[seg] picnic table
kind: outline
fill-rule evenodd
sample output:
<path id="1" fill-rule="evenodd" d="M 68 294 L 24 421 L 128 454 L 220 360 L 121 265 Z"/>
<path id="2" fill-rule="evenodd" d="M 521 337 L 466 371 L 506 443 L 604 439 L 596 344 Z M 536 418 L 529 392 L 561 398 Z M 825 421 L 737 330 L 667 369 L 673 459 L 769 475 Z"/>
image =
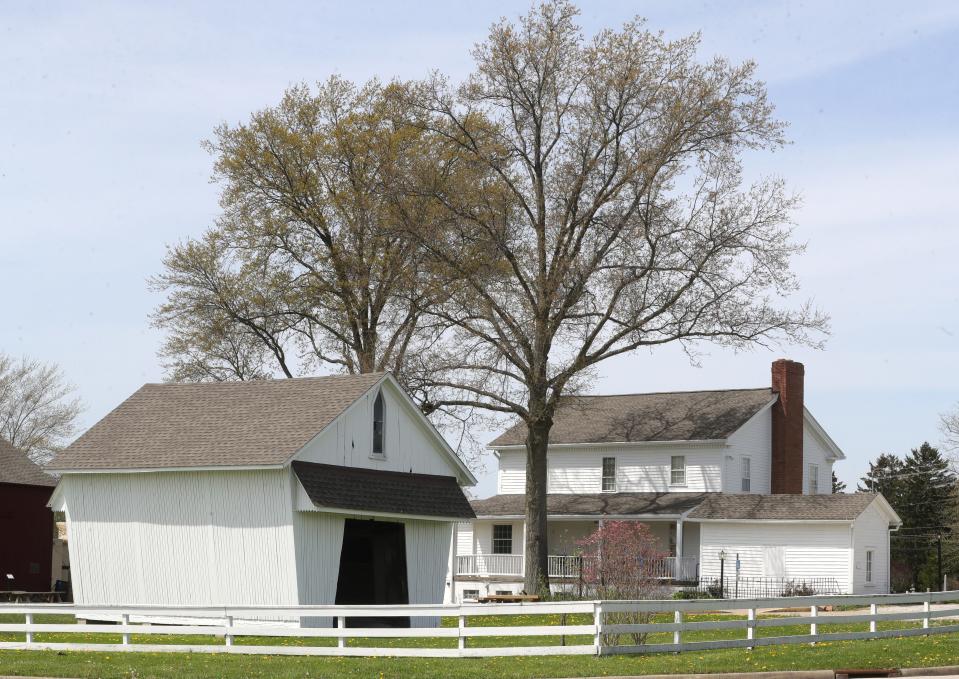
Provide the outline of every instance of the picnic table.
<path id="1" fill-rule="evenodd" d="M 496 595 L 487 595 L 476 599 L 480 603 L 512 603 L 535 602 L 540 600 L 539 596 L 526 594 L 498 594 Z"/>

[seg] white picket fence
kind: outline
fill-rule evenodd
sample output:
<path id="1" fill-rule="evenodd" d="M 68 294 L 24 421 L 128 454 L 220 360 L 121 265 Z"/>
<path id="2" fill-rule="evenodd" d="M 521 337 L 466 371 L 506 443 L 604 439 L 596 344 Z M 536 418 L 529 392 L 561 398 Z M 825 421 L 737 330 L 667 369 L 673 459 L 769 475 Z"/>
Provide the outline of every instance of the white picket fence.
<path id="1" fill-rule="evenodd" d="M 0 633 L 23 635 L 23 640 L 0 641 L 0 649 L 35 649 L 124 652 L 194 652 L 287 655 L 467 657 L 675 652 L 712 649 L 938 634 L 959 632 L 959 591 L 867 596 L 821 596 L 727 601 L 705 600 L 609 601 L 385 606 L 337 606 L 170 608 L 162 607 L 80 607 L 62 604 L 0 604 L 0 614 L 24 615 L 24 622 L 0 623 Z M 390 618 L 456 618 L 456 626 L 394 628 L 390 627 L 346 627 L 347 619 Z M 558 623 L 497 626 L 469 625 L 471 617 L 490 616 L 555 615 Z M 131 635 L 196 635 L 212 637 L 209 644 L 131 643 Z M 122 643 L 56 642 L 36 637 L 50 633 L 119 635 Z M 611 645 L 612 635 L 671 633 L 671 642 L 636 645 Z M 481 638 L 544 638 L 543 645 L 476 646 L 469 642 Z M 616 623 L 617 613 L 669 614 L 670 620 L 636 624 Z M 710 612 L 733 603 L 737 608 L 733 620 L 687 620 L 687 615 Z M 328 645 L 260 645 L 263 638 L 329 639 Z M 734 638 L 689 641 L 683 636 L 708 629 L 738 631 Z M 92 621 L 81 625 L 36 621 L 36 615 L 65 614 Z M 808 609 L 809 615 L 757 618 L 758 609 Z M 802 625 L 809 634 L 762 636 L 762 629 Z M 868 623 L 868 631 L 821 631 L 824 625 Z M 869 606 L 869 612 L 822 613 L 825 607 Z M 336 620 L 336 627 L 296 626 L 305 619 Z M 409 639 L 410 646 L 375 646 L 376 639 Z M 878 623 L 912 621 L 917 626 L 878 630 Z M 564 614 L 588 619 L 588 624 L 565 624 Z M 900 605 L 914 608 L 880 612 L 878 607 Z M 241 642 L 250 637 L 259 637 L 257 644 Z M 118 624 L 104 624 L 102 620 L 117 620 Z M 147 620 L 164 624 L 141 624 Z"/>

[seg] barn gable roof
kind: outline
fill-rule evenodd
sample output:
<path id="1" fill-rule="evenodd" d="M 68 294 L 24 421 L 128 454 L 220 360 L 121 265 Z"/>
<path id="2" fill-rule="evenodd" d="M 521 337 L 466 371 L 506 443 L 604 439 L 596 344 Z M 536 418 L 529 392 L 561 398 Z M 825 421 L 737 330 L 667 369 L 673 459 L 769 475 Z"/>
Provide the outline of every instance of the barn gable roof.
<path id="1" fill-rule="evenodd" d="M 20 450 L 5 440 L 0 439 L 0 484 L 10 484 L 36 486 L 53 487 L 57 485 L 57 479 L 45 472 L 41 466 L 30 460 L 26 453 Z"/>
<path id="2" fill-rule="evenodd" d="M 642 442 L 715 441 L 726 439 L 763 408 L 773 402 L 776 396 L 769 388 L 712 391 L 670 392 L 601 396 L 575 396 L 561 399 L 554 417 L 550 437 L 550 445 Z M 489 447 L 494 449 L 524 444 L 526 432 L 525 423 L 518 422 L 490 443 Z"/>
<path id="3" fill-rule="evenodd" d="M 110 470 L 141 470 L 174 468 L 272 466 L 285 464 L 293 455 L 359 398 L 387 376 L 383 373 L 237 382 L 146 384 L 97 423 L 57 456 L 50 468 L 59 471 Z"/>
<path id="4" fill-rule="evenodd" d="M 455 477 L 340 466 L 294 460 L 291 464 L 294 473 L 311 500 L 318 509 L 352 510 L 373 513 L 464 519 L 471 519 L 476 516 Z"/>

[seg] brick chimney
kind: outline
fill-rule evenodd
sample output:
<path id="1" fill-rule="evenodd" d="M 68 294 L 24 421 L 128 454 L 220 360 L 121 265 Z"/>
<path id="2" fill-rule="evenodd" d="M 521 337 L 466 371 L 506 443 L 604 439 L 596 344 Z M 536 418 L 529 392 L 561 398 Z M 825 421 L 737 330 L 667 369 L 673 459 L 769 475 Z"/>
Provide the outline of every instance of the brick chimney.
<path id="1" fill-rule="evenodd" d="M 804 367 L 802 363 L 784 359 L 773 361 L 771 369 L 772 389 L 780 397 L 772 407 L 772 435 L 771 492 L 775 494 L 803 494 L 803 433 Z"/>

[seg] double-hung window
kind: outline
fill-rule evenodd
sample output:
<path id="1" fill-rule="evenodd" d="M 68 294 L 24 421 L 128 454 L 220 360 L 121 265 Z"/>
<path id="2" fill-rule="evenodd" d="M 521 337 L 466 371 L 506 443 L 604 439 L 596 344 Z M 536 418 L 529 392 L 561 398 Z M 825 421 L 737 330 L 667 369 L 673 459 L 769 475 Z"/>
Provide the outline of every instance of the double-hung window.
<path id="1" fill-rule="evenodd" d="M 870 549 L 865 551 L 865 582 L 870 585 L 873 581 L 873 561 L 874 551 Z"/>
<path id="2" fill-rule="evenodd" d="M 601 490 L 604 492 L 614 492 L 617 490 L 616 475 L 616 457 L 602 457 L 602 481 Z"/>
<path id="3" fill-rule="evenodd" d="M 675 456 L 671 456 L 670 479 L 670 485 L 677 486 L 686 486 L 686 469 L 685 456 L 681 455 L 677 455 Z"/>
<path id="4" fill-rule="evenodd" d="M 512 534 L 513 526 L 510 524 L 493 524 L 492 547 L 493 554 L 512 554 Z"/>
<path id="5" fill-rule="evenodd" d="M 815 464 L 808 464 L 808 494 L 814 495 L 819 493 L 819 467 Z"/>
<path id="6" fill-rule="evenodd" d="M 745 456 L 741 458 L 741 491 L 745 493 L 751 492 L 751 459 Z"/>

